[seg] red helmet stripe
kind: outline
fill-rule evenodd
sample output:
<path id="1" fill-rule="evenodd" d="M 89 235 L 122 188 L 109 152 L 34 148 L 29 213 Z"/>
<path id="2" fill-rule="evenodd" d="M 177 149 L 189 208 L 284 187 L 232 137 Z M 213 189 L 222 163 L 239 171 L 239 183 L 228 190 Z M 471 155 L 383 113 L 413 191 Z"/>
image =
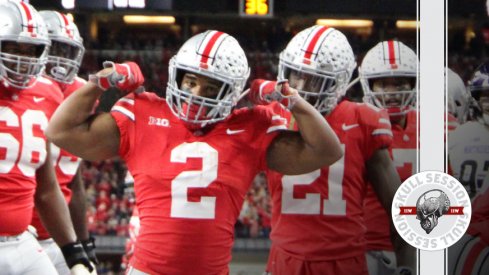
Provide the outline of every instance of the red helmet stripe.
<path id="1" fill-rule="evenodd" d="M 27 22 L 27 31 L 30 33 L 34 33 L 33 19 L 32 14 L 27 4 L 21 1 L 20 2 L 20 3 L 26 16 Z"/>
<path id="2" fill-rule="evenodd" d="M 73 34 L 69 27 L 68 27 L 70 24 L 68 17 L 65 14 L 59 13 L 61 17 L 64 24 L 64 28 L 66 32 L 67 35 L 71 38 L 73 38 Z"/>
<path id="3" fill-rule="evenodd" d="M 204 50 L 202 54 L 201 63 L 207 64 L 209 57 L 210 54 L 212 50 L 220 36 L 221 36 L 225 33 L 216 31 L 209 40 L 207 44 L 204 48 Z"/>
<path id="4" fill-rule="evenodd" d="M 305 52 L 304 59 L 306 60 L 310 60 L 311 56 L 312 55 L 318 41 L 321 36 L 328 28 L 328 27 L 323 26 L 321 27 L 320 27 L 314 36 L 311 40 Z"/>
<path id="5" fill-rule="evenodd" d="M 387 42 L 388 44 L 389 64 L 390 63 L 392 65 L 396 65 L 396 56 L 395 52 L 394 41 L 391 40 Z"/>

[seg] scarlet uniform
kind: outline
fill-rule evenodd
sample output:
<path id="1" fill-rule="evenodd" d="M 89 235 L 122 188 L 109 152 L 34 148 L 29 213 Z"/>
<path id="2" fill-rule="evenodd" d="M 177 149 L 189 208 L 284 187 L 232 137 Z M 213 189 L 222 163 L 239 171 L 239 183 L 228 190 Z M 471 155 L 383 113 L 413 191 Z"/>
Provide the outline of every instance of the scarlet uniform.
<path id="1" fill-rule="evenodd" d="M 18 92 L 14 92 L 5 89 L 3 85 L 0 85 L 0 179 L 0 207 L 2 211 L 0 218 L 0 236 L 18 235 L 26 230 L 31 221 L 34 204 L 34 195 L 36 187 L 36 169 L 44 163 L 46 156 L 46 140 L 44 133 L 49 119 L 62 100 L 62 92 L 56 88 L 50 80 L 43 78 L 39 78 L 35 85 L 30 88 L 24 89 Z"/>
<path id="2" fill-rule="evenodd" d="M 227 274 L 234 234 L 234 226 L 245 196 L 254 177 L 263 165 L 266 149 L 276 135 L 273 131 L 279 129 L 285 129 L 285 120 L 268 109 L 259 106 L 253 109 L 237 109 L 223 122 L 216 124 L 206 133 L 189 131 L 182 121 L 171 112 L 165 100 L 148 93 L 132 94 L 120 99 L 111 110 L 120 132 L 120 148 L 119 153 L 126 162 L 129 170 L 135 181 L 134 185 L 141 226 L 131 264 L 135 269 L 152 274 Z"/>
<path id="3" fill-rule="evenodd" d="M 337 134 L 344 149 L 344 156 L 331 166 L 306 174 L 294 176 L 285 176 L 274 171 L 267 171 L 268 180 L 273 203 L 272 216 L 272 230 L 271 235 L 272 249 L 268 264 L 268 271 L 274 274 L 290 274 L 307 272 L 303 270 L 281 270 L 288 267 L 277 258 L 277 253 L 288 255 L 293 258 L 304 261 L 328 261 L 363 256 L 365 252 L 365 228 L 363 220 L 363 201 L 366 188 L 366 163 L 376 150 L 388 147 L 392 141 L 392 135 L 388 118 L 385 112 L 369 104 L 363 103 L 355 103 L 344 100 L 325 118 Z M 323 270 L 323 272 L 335 273 L 335 270 Z"/>
<path id="4" fill-rule="evenodd" d="M 415 173 L 417 165 L 417 159 L 416 155 L 417 149 L 417 110 L 411 110 L 406 115 L 406 127 L 404 128 L 397 124 L 392 124 L 393 142 L 390 148 L 394 164 L 400 177 L 401 182 L 405 180 Z M 371 185 L 369 184 L 366 198 L 365 199 L 365 222 L 367 226 L 367 231 L 366 235 L 367 243 L 367 250 L 383 250 L 394 251 L 390 237 L 390 218 L 380 203 Z"/>
<path id="5" fill-rule="evenodd" d="M 71 202 L 71 197 L 72 193 L 70 188 L 68 187 L 77 171 L 80 163 L 81 159 L 56 146 L 57 145 L 51 144 L 51 153 L 57 179 L 64 196 L 67 203 Z M 72 84 L 61 84 L 57 83 L 61 89 L 64 99 L 86 83 L 86 81 L 76 76 Z M 38 239 L 42 240 L 50 238 L 49 234 L 42 224 L 36 210 L 34 210 L 31 223 L 37 230 Z"/>

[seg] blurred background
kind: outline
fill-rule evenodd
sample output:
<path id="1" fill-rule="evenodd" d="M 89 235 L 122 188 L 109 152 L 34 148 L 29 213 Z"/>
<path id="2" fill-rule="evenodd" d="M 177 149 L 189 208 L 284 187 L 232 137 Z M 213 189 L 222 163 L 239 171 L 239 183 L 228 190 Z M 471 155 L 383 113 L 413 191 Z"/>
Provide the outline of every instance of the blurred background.
<path id="1" fill-rule="evenodd" d="M 214 29 L 226 32 L 237 38 L 247 54 L 251 71 L 250 79 L 258 78 L 275 79 L 277 73 L 278 55 L 293 35 L 305 28 L 315 24 L 324 24 L 341 30 L 349 38 L 359 65 L 366 51 L 382 40 L 398 39 L 416 51 L 417 47 L 417 36 L 416 21 L 418 8 L 416 0 L 231 0 L 215 0 L 211 1 L 189 0 L 30 0 L 31 4 L 39 10 L 56 10 L 69 14 L 80 30 L 86 50 L 79 76 L 86 79 L 88 74 L 98 71 L 104 60 L 122 61 L 133 60 L 141 66 L 146 79 L 145 88 L 163 97 L 168 79 L 168 62 L 185 40 L 197 33 L 210 29 Z M 132 189 L 132 179 L 126 175 L 126 165 L 117 158 L 100 162 L 84 162 L 82 166 L 87 195 L 89 228 L 96 241 L 98 255 L 102 260 L 98 274 L 120 274 L 125 266 L 123 256 L 129 229 L 129 221 L 134 205 L 134 195 Z M 488 54 L 489 36 L 489 25 L 483 0 L 447 0 L 447 45 L 440 45 L 440 51 L 448 47 L 448 64 L 466 81 L 473 70 Z M 248 193 L 235 229 L 236 240 L 233 252 L 232 274 L 261 274 L 264 270 L 269 246 L 270 218 L 270 201 L 264 176 L 258 174 Z M 108 111 L 119 96 L 115 90 L 103 95 L 99 107 L 99 111 Z M 348 94 L 354 100 L 362 100 L 361 88 L 354 86 Z M 421 57 L 423 62 L 429 61 L 429 57 Z"/>

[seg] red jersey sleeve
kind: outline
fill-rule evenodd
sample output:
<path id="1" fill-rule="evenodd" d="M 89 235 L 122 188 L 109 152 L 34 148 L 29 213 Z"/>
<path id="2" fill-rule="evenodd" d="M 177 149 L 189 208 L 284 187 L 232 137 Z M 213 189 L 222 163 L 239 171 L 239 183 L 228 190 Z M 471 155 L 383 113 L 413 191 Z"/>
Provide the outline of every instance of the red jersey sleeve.
<path id="1" fill-rule="evenodd" d="M 135 96 L 132 92 L 131 94 L 119 99 L 113 107 L 112 106 L 111 113 L 112 117 L 114 118 L 119 129 L 120 137 L 119 154 L 125 159 L 130 152 L 131 140 L 133 140 L 135 132 L 135 105 L 136 101 Z"/>
<path id="2" fill-rule="evenodd" d="M 265 132 L 259 144 L 259 152 L 263 152 L 260 158 L 260 162 L 259 166 L 262 171 L 266 166 L 266 155 L 267 149 L 274 139 L 278 134 L 280 130 L 287 130 L 289 120 L 291 116 L 289 112 L 276 106 L 269 106 L 264 107 L 260 106 L 255 107 L 258 117 L 255 123 L 259 125 L 263 125 L 263 128 L 259 126 L 259 129 L 263 129 Z"/>
<path id="3" fill-rule="evenodd" d="M 367 103 L 363 103 L 365 104 L 360 104 L 360 106 L 357 110 L 360 112 L 359 115 L 361 123 L 364 127 L 365 139 L 364 149 L 366 153 L 366 158 L 367 160 L 371 158 L 374 152 L 380 149 L 387 148 L 392 144 L 393 138 L 390 121 L 387 112 Z"/>

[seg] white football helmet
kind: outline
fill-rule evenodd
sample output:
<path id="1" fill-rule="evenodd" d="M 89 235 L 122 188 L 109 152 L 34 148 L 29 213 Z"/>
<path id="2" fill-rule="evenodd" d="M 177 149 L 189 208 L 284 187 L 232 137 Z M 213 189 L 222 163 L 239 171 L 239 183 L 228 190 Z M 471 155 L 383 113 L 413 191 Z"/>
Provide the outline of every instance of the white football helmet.
<path id="1" fill-rule="evenodd" d="M 213 30 L 198 34 L 186 41 L 169 63 L 169 81 L 167 87 L 166 100 L 174 114 L 193 128 L 201 128 L 210 123 L 214 123 L 223 120 L 229 115 L 236 104 L 242 92 L 250 73 L 246 56 L 243 50 L 235 38 L 225 33 Z M 181 80 L 186 72 L 204 76 L 222 83 L 219 94 L 214 98 L 194 95 L 190 92 L 180 88 Z"/>
<path id="2" fill-rule="evenodd" d="M 0 27 L 0 77 L 5 85 L 11 86 L 20 89 L 28 88 L 34 85 L 37 78 L 43 71 L 47 58 L 47 54 L 50 43 L 44 21 L 36 10 L 30 5 L 24 2 L 15 0 L 4 0 L 0 2 L 0 15 L 2 27 Z M 6 52 L 6 43 L 25 44 L 36 45 L 35 55 L 28 56 L 20 54 Z"/>
<path id="3" fill-rule="evenodd" d="M 469 99 L 468 95 L 467 90 L 462 80 L 459 75 L 454 72 L 448 67 L 446 71 L 447 75 L 447 92 L 449 100 L 448 112 L 452 114 L 455 118 L 456 117 L 459 123 L 462 124 L 466 121 L 469 110 Z"/>
<path id="4" fill-rule="evenodd" d="M 322 113 L 329 113 L 336 105 L 339 99 L 346 93 L 346 89 L 356 66 L 355 58 L 351 47 L 345 35 L 334 28 L 316 25 L 308 28 L 296 34 L 281 53 L 279 59 L 278 80 L 288 79 L 291 87 L 298 89 L 300 95 Z M 293 78 L 298 78 L 298 83 L 294 83 Z"/>
<path id="5" fill-rule="evenodd" d="M 410 109 L 416 98 L 417 80 L 417 66 L 418 58 L 414 51 L 401 42 L 390 40 L 380 42 L 367 52 L 358 70 L 361 84 L 364 94 L 364 100 L 373 104 L 380 108 L 386 109 L 390 116 L 403 115 Z M 412 80 L 411 86 L 411 90 L 392 92 L 373 92 L 372 87 L 372 80 L 381 78 L 408 78 Z M 395 104 L 388 102 L 388 96 L 396 96 L 400 96 L 401 100 Z"/>
<path id="6" fill-rule="evenodd" d="M 77 26 L 63 14 L 56 11 L 40 11 L 39 13 L 45 21 L 51 41 L 51 45 L 48 56 L 48 62 L 46 66 L 46 74 L 50 77 L 59 82 L 67 84 L 72 83 L 79 70 L 85 50 L 83 44 L 83 40 L 79 33 Z"/>

